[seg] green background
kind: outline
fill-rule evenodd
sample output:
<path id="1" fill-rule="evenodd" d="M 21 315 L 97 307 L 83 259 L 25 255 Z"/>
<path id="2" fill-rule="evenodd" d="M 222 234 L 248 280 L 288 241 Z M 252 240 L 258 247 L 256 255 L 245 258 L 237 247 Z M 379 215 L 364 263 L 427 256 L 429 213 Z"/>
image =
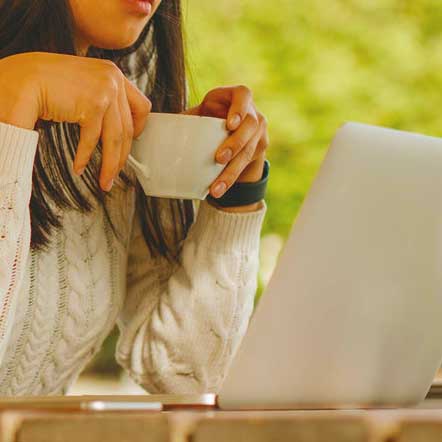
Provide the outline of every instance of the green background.
<path id="1" fill-rule="evenodd" d="M 274 1 L 254 0 L 185 0 L 185 21 L 189 66 L 191 73 L 191 104 L 197 104 L 211 88 L 223 85 L 245 84 L 252 89 L 257 106 L 268 118 L 271 143 L 267 154 L 272 166 L 267 198 L 268 210 L 262 235 L 276 234 L 285 240 L 298 210 L 335 131 L 344 121 L 358 121 L 438 136 L 442 135 L 442 34 L 442 5 L 436 0 L 285 0 Z M 104 374 L 118 372 L 113 355 L 116 333 L 107 340 L 102 352 L 89 368 Z M 259 294 L 264 286 L 261 280 Z"/>

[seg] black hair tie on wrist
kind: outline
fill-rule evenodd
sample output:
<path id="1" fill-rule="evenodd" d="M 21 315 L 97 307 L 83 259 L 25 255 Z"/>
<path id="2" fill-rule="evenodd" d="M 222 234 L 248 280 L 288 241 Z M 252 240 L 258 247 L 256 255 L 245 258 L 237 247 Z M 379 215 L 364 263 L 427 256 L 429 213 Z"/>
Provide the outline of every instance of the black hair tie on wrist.
<path id="1" fill-rule="evenodd" d="M 208 194 L 206 198 L 207 199 L 222 207 L 239 206 L 252 204 L 260 201 L 264 199 L 268 180 L 270 164 L 267 158 L 264 162 L 263 174 L 260 180 L 255 182 L 237 182 L 233 184 L 223 196 L 219 198 L 215 198 Z"/>

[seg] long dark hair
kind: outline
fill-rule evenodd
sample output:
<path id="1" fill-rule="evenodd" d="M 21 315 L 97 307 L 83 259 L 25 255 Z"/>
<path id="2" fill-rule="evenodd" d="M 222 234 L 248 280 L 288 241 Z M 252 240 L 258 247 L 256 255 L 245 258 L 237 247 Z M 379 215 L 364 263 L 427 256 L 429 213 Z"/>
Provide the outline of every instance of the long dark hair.
<path id="1" fill-rule="evenodd" d="M 106 201 L 112 195 L 101 190 L 98 180 L 100 164 L 101 141 L 81 178 L 89 192 L 82 191 L 74 181 L 68 159 L 72 162 L 79 139 L 79 125 L 70 123 L 61 123 L 39 120 L 35 128 L 40 134 L 33 172 L 33 186 L 30 204 L 31 220 L 31 247 L 38 250 L 46 248 L 54 229 L 62 228 L 62 224 L 56 210 L 52 208 L 50 202 L 60 209 L 72 209 L 90 213 L 93 207 L 87 193 L 102 206 L 115 235 L 119 236 L 106 207 Z M 120 50 L 106 50 L 91 46 L 86 56 L 109 59 L 116 63 L 126 76 L 138 81 L 143 76 L 147 78 L 143 91 L 152 102 L 152 111 L 178 113 L 186 108 L 186 76 L 180 0 L 163 0 L 155 13 L 137 40 L 131 47 Z M 74 40 L 74 23 L 68 0 L 0 0 L 0 58 L 23 52 L 41 51 L 76 55 Z M 175 225 L 172 239 L 166 233 L 160 217 L 164 201 L 159 198 L 145 196 L 138 181 L 131 179 L 124 169 L 120 173 L 120 177 L 125 186 L 136 186 L 136 216 L 140 217 L 144 238 L 153 256 L 160 254 L 171 260 L 177 259 L 180 246 L 194 220 L 193 206 L 191 201 L 171 199 L 166 201 Z"/>

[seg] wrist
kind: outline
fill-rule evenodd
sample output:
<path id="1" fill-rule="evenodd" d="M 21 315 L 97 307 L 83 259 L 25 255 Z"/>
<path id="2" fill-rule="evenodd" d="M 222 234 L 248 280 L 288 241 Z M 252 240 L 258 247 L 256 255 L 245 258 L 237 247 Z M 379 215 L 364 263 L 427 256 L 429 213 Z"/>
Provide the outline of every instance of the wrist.
<path id="1" fill-rule="evenodd" d="M 251 212 L 256 211 L 262 208 L 262 201 L 258 202 L 248 205 L 237 206 L 223 207 L 217 204 L 213 200 L 209 199 L 205 200 L 212 206 L 219 210 L 227 212 Z"/>
<path id="2" fill-rule="evenodd" d="M 21 108 L 17 107 L 17 109 L 11 109 L 5 113 L 0 113 L 0 121 L 4 123 L 18 127 L 23 129 L 34 130 L 36 122 L 32 117 L 28 116 L 23 112 L 19 110 Z"/>
<path id="3" fill-rule="evenodd" d="M 4 123 L 31 130 L 33 130 L 38 119 L 38 98 L 36 92 L 35 74 L 29 73 L 29 71 L 33 72 L 33 66 L 26 65 L 23 59 L 26 54 L 17 54 L 0 60 L 0 121 Z"/>
<path id="4" fill-rule="evenodd" d="M 247 212 L 259 210 L 262 206 L 265 195 L 266 188 L 268 180 L 270 163 L 264 159 L 262 164 L 258 179 L 254 179 L 256 170 L 249 168 L 249 174 L 241 182 L 237 180 L 220 198 L 214 198 L 209 194 L 206 199 L 213 207 L 230 212 Z M 255 164 L 259 164 L 258 160 Z"/>

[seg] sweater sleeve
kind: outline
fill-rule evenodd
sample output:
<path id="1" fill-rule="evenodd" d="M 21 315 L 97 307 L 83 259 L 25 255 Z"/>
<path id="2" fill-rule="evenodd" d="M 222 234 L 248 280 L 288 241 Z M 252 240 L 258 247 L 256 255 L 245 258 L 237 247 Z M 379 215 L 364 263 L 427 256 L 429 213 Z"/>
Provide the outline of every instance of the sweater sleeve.
<path id="1" fill-rule="evenodd" d="M 32 176 L 33 164 L 39 136 L 37 131 L 26 129 L 0 122 L 0 361 L 2 360 L 13 322 L 17 293 L 20 288 L 29 252 L 31 228 L 30 223 L 29 203 L 32 189 Z"/>
<path id="2" fill-rule="evenodd" d="M 261 207 L 254 212 L 234 213 L 220 210 L 212 206 L 206 201 L 201 201 L 196 219 L 183 243 L 179 261 L 173 265 L 166 262 L 164 258 L 150 258 L 142 236 L 140 226 L 135 215 L 129 254 L 126 304 L 118 321 L 120 336 L 117 344 L 116 359 L 130 374 L 135 381 L 151 393 L 177 393 L 189 394 L 218 392 L 239 344 L 247 329 L 252 312 L 256 290 L 261 226 L 267 209 L 265 201 L 261 201 Z"/>

